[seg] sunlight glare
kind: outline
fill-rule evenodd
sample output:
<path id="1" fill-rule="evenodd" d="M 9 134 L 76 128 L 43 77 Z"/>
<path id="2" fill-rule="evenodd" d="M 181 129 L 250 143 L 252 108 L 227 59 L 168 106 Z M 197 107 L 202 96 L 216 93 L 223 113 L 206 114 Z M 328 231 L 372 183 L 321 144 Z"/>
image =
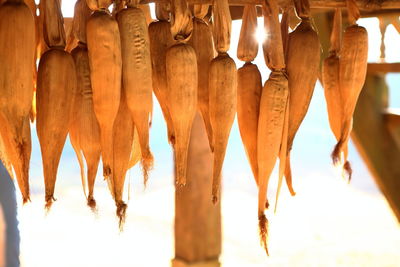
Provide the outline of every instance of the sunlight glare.
<path id="1" fill-rule="evenodd" d="M 258 26 L 255 33 L 255 37 L 258 42 L 262 44 L 267 38 L 267 34 L 265 30 L 264 29 L 263 25 L 259 26 Z"/>

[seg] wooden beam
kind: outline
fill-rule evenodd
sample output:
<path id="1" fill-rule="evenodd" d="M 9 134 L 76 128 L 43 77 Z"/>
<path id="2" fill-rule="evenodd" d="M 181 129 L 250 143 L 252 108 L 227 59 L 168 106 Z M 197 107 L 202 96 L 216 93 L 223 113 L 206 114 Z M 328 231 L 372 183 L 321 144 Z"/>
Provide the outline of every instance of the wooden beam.
<path id="1" fill-rule="evenodd" d="M 211 199 L 212 177 L 212 167 L 213 157 L 209 147 L 208 139 L 201 115 L 198 112 L 193 124 L 189 148 L 187 176 L 187 182 L 186 186 L 177 188 L 175 195 L 175 257 L 172 261 L 172 267 L 219 267 L 219 256 L 221 252 L 221 223 L 220 204 L 213 205 Z"/>
<path id="2" fill-rule="evenodd" d="M 384 73 L 382 74 L 393 72 L 400 72 L 400 63 L 368 63 L 367 73 L 371 74 Z"/>
<path id="3" fill-rule="evenodd" d="M 387 107 L 387 99 L 388 89 L 383 75 L 368 75 L 363 89 L 360 95 L 354 116 L 354 121 L 352 134 L 352 138 L 360 154 L 374 178 L 378 186 L 384 195 L 400 223 L 400 150 L 395 140 L 386 125 L 385 118 L 383 112 Z"/>
<path id="4" fill-rule="evenodd" d="M 397 145 L 398 149 L 400 149 L 400 111 L 391 109 L 392 110 L 386 110 L 383 115 L 384 117 L 384 121 L 388 129 Z"/>
<path id="5" fill-rule="evenodd" d="M 358 7 L 362 10 L 370 10 L 368 11 L 383 9 L 400 9 L 400 0 L 378 0 L 374 1 L 368 0 L 356 0 Z M 311 8 L 336 8 L 340 7 L 345 8 L 346 6 L 346 0 L 310 0 L 310 4 Z M 248 4 L 262 5 L 265 0 L 228 0 L 230 5 L 237 5 L 242 6 Z M 214 0 L 188 0 L 188 4 L 212 4 Z M 292 0 L 278 0 L 280 6 L 283 7 L 292 6 L 293 4 Z M 141 0 L 140 3 L 143 4 L 159 2 L 166 2 L 169 0 Z"/>

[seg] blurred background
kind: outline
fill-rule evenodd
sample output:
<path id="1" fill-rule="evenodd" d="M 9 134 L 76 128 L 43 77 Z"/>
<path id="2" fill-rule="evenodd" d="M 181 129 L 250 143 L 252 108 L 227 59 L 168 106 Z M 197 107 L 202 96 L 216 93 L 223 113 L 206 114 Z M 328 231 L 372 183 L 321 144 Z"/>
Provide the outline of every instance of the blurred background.
<path id="1" fill-rule="evenodd" d="M 259 244 L 257 221 L 257 189 L 241 141 L 236 120 L 232 129 L 223 170 L 222 210 L 223 250 L 220 260 L 224 267 L 249 266 L 400 266 L 400 227 L 396 219 L 354 147 L 351 143 L 349 157 L 354 171 L 351 183 L 347 184 L 331 163 L 330 154 L 336 141 L 329 127 L 325 100 L 322 85 L 317 82 L 312 101 L 307 115 L 296 137 L 291 155 L 294 184 L 297 195 L 292 198 L 283 185 L 277 212 L 268 214 L 270 221 L 269 258 Z M 44 209 L 44 185 L 40 150 L 34 123 L 32 129 L 33 146 L 30 175 L 32 202 L 24 206 L 20 202 L 18 207 L 21 236 L 21 263 L 23 267 L 75 266 L 168 266 L 174 255 L 173 225 L 174 213 L 173 161 L 172 150 L 166 139 L 166 127 L 158 102 L 154 96 L 154 112 L 151 133 L 151 148 L 155 158 L 155 164 L 146 189 L 143 187 L 140 167 L 136 166 L 127 173 L 126 199 L 129 203 L 124 231 L 120 233 L 115 215 L 115 207 L 99 169 L 95 191 L 95 195 L 98 205 L 98 214 L 93 214 L 87 206 L 81 185 L 79 166 L 73 149 L 67 139 L 59 166 L 55 196 L 57 200 L 54 204 L 50 213 L 46 215 Z M 380 61 L 380 35 L 378 18 L 360 19 L 359 24 L 367 28 L 369 35 L 369 62 Z M 386 31 L 386 62 L 400 62 L 399 46 L 400 36 L 391 24 Z M 400 108 L 400 74 L 387 74 L 387 82 L 390 88 L 390 108 Z M 241 21 L 233 21 L 230 55 L 239 67 L 244 64 L 236 59 L 236 52 Z M 269 75 L 260 49 L 256 62 L 265 82 Z M 72 17 L 75 1 L 63 1 L 63 17 Z M 272 201 L 277 184 L 277 174 L 276 169 L 270 183 Z M 255 37 L 262 39 L 264 33 L 260 29 Z M 4 228 L 0 222 L 0 233 Z M 0 234 L 0 244 L 4 235 Z M 262 27 L 262 18 L 258 25 Z"/>

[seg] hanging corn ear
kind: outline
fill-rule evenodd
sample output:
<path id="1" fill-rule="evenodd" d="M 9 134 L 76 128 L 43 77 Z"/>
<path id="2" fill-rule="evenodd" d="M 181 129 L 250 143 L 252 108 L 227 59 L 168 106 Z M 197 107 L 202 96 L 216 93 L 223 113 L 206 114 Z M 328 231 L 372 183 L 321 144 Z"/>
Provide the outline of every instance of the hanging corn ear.
<path id="1" fill-rule="evenodd" d="M 350 181 L 352 172 L 350 164 L 347 159 L 347 148 L 352 128 L 353 119 L 353 115 L 356 105 L 358 97 L 363 87 L 365 81 L 367 68 L 368 46 L 368 35 L 365 28 L 357 25 L 356 22 L 360 16 L 359 11 L 354 0 L 347 0 L 349 19 L 351 25 L 347 27 L 344 33 L 343 38 L 339 61 L 339 84 L 343 107 L 342 114 L 341 136 L 332 154 L 333 162 L 336 164 L 342 161 L 344 170 Z M 341 161 L 341 153 L 345 154 Z"/>
<path id="2" fill-rule="evenodd" d="M 148 171 L 153 167 L 153 157 L 150 150 L 149 143 L 149 127 L 153 105 L 152 104 L 152 75 L 150 51 L 149 39 L 146 21 L 142 10 L 136 7 L 135 0 L 128 1 L 128 8 L 124 9 L 117 14 L 117 18 L 121 37 L 121 43 L 123 67 L 122 69 L 123 89 L 126 95 L 127 103 L 132 116 L 133 121 L 138 132 L 142 155 L 141 162 L 144 178 L 144 184 L 146 185 L 148 178 Z"/>
<path id="3" fill-rule="evenodd" d="M 265 208 L 269 207 L 267 195 L 269 179 L 278 157 L 280 157 L 280 180 L 282 176 L 282 170 L 284 170 L 286 153 L 280 153 L 285 150 L 287 141 L 285 134 L 285 128 L 288 122 L 287 117 L 289 98 L 288 82 L 285 67 L 281 31 L 278 16 L 279 12 L 277 2 L 274 0 L 264 1 L 263 9 L 265 28 L 268 34 L 268 39 L 263 45 L 264 56 L 267 65 L 272 71 L 269 78 L 266 82 L 262 91 L 258 124 L 257 147 L 258 165 L 259 171 L 258 180 L 259 190 L 258 209 L 259 225 L 261 241 L 267 253 L 267 237 L 268 221 L 264 213 Z"/>
<path id="4" fill-rule="evenodd" d="M 152 77 L 153 89 L 162 110 L 165 121 L 166 121 L 168 133 L 168 142 L 173 145 L 175 142 L 175 136 L 173 130 L 172 120 L 168 106 L 167 98 L 168 92 L 166 70 L 166 54 L 167 50 L 174 42 L 171 32 L 170 27 L 171 26 L 167 19 L 169 13 L 165 11 L 166 8 L 164 3 L 156 3 L 157 17 L 159 20 L 151 23 L 148 30 L 149 34 L 152 68 Z"/>
<path id="5" fill-rule="evenodd" d="M 257 25 L 257 17 L 255 5 L 246 5 L 244 9 L 242 21 L 242 26 L 239 39 L 237 54 L 239 59 L 246 62 L 238 71 L 237 103 L 238 121 L 240 133 L 246 152 L 256 183 L 258 184 L 257 141 L 258 121 L 260 100 L 262 88 L 261 75 L 256 65 L 251 63 L 257 55 L 258 51 L 258 43 L 256 40 L 255 36 Z"/>
<path id="6" fill-rule="evenodd" d="M 113 141 L 114 139 L 114 163 L 113 167 L 114 187 L 114 192 L 113 192 L 115 203 L 117 208 L 116 213 L 119 219 L 119 228 L 122 230 L 125 219 L 126 210 L 127 206 L 122 199 L 126 173 L 129 167 L 129 164 L 132 148 L 134 133 L 134 125 L 127 103 L 125 93 L 121 93 L 120 107 L 114 124 Z"/>
<path id="7" fill-rule="evenodd" d="M 215 47 L 218 53 L 217 57 L 211 61 L 209 73 L 209 100 L 210 120 L 213 132 L 213 142 L 212 146 L 214 150 L 213 181 L 212 191 L 213 203 L 217 202 L 220 194 L 221 174 L 230 132 L 236 112 L 237 102 L 237 73 L 236 66 L 234 62 L 227 53 L 230 45 L 231 21 L 228 0 L 216 0 L 213 6 L 213 16 L 214 20 L 213 31 L 215 43 Z"/>
<path id="8" fill-rule="evenodd" d="M 103 169 L 103 174 L 105 178 L 110 178 L 108 182 L 112 183 L 112 176 L 111 169 L 113 165 L 113 125 L 118 111 L 120 100 L 122 72 L 121 46 L 118 25 L 115 19 L 110 16 L 105 10 L 100 10 L 93 13 L 87 23 L 87 40 L 90 69 L 90 74 L 92 85 L 94 110 L 100 126 Z"/>
<path id="9" fill-rule="evenodd" d="M 194 49 L 186 43 L 192 32 L 192 22 L 190 13 L 185 0 L 172 0 L 172 9 L 173 23 L 171 26 L 171 31 L 177 43 L 168 48 L 166 55 L 166 69 L 168 89 L 168 105 L 174 129 L 175 139 L 174 151 L 175 155 L 175 165 L 176 183 L 179 185 L 186 185 L 187 156 L 191 130 L 197 107 L 197 94 L 198 82 L 197 61 Z"/>
<path id="10" fill-rule="evenodd" d="M 73 105 L 77 83 L 75 65 L 72 56 L 63 50 L 66 44 L 60 2 L 57 0 L 46 0 L 43 7 L 45 40 L 50 49 L 44 53 L 40 61 L 38 73 L 38 85 L 36 97 L 37 111 L 37 132 L 41 148 L 44 174 L 46 197 L 45 195 L 46 207 L 49 210 L 54 199 L 54 192 L 59 162 L 69 128 L 70 119 L 73 109 Z"/>
<path id="11" fill-rule="evenodd" d="M 209 87 L 208 80 L 210 63 L 214 56 L 214 52 L 212 34 L 210 27 L 203 19 L 207 13 L 202 8 L 196 8 L 197 12 L 195 12 L 193 20 L 193 32 L 189 43 L 194 49 L 196 53 L 197 61 L 197 67 L 199 71 L 198 74 L 198 108 L 202 115 L 203 119 L 206 129 L 210 146 L 213 152 L 212 142 L 212 130 L 210 121 L 209 108 Z"/>
<path id="12" fill-rule="evenodd" d="M 24 203 L 29 200 L 29 159 L 27 151 L 30 151 L 30 136 L 24 134 L 24 129 L 30 125 L 24 126 L 31 110 L 33 94 L 33 90 L 35 46 L 35 24 L 33 15 L 27 5 L 21 0 L 9 0 L 0 6 L 0 56 L 1 60 L 0 79 L 0 133 L 3 141 L 5 158 L 13 167 L 18 184 L 21 191 Z M 9 165 L 8 170 L 12 170 Z"/>
<path id="13" fill-rule="evenodd" d="M 287 68 L 290 96 L 289 119 L 288 146 L 288 150 L 291 150 L 295 136 L 308 110 L 314 90 L 316 81 L 318 77 L 320 58 L 320 47 L 318 35 L 312 27 L 310 23 L 310 9 L 308 0 L 295 0 L 296 10 L 298 15 L 302 20 L 295 30 L 289 34 L 287 54 Z M 287 167 L 285 171 L 286 180 L 291 194 L 294 195 L 295 193 L 292 187 L 291 179 L 290 160 L 290 156 L 288 156 L 287 163 Z"/>
<path id="14" fill-rule="evenodd" d="M 100 130 L 98 122 L 94 112 L 93 96 L 90 78 L 89 62 L 88 53 L 86 45 L 79 43 L 77 47 L 71 52 L 75 62 L 77 77 L 77 90 L 74 107 L 75 116 L 73 116 L 74 126 L 71 123 L 70 132 L 70 136 L 71 142 L 77 154 L 77 156 L 82 158 L 82 152 L 86 161 L 87 169 L 87 181 L 88 189 L 87 204 L 93 209 L 95 208 L 96 204 L 93 194 L 94 185 L 101 153 L 101 145 Z M 86 184 L 86 176 L 82 173 L 83 186 Z"/>
<path id="15" fill-rule="evenodd" d="M 256 65 L 248 62 L 238 70 L 238 89 L 237 103 L 238 121 L 240 133 L 246 152 L 256 183 L 258 184 L 257 140 L 258 124 L 260 102 L 262 87 L 261 75 Z"/>
<path id="16" fill-rule="evenodd" d="M 322 74 L 324 90 L 327 105 L 328 115 L 330 127 L 337 141 L 339 141 L 341 136 L 342 118 L 343 118 L 342 111 L 343 106 L 341 94 L 339 84 L 339 56 L 341 44 L 341 28 L 342 22 L 341 11 L 340 9 L 336 9 L 331 37 L 331 44 L 328 57 L 324 61 L 322 70 Z M 345 154 L 347 157 L 347 146 L 345 149 Z"/>

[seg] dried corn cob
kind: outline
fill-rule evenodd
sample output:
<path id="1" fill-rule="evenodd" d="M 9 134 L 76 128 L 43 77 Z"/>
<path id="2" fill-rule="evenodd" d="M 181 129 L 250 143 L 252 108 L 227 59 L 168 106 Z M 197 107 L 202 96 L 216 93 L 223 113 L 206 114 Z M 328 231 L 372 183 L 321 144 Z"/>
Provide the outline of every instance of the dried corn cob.
<path id="1" fill-rule="evenodd" d="M 259 111 L 260 101 L 262 88 L 261 75 L 256 65 L 250 62 L 257 56 L 258 50 L 258 44 L 255 37 L 255 34 L 257 26 L 257 17 L 256 10 L 254 5 L 245 5 L 242 21 L 242 26 L 239 39 L 237 54 L 239 59 L 246 62 L 238 71 L 237 106 L 239 128 L 241 136 L 251 167 L 256 183 L 258 184 L 257 142 L 257 138 Z"/>
<path id="2" fill-rule="evenodd" d="M 197 67 L 199 71 L 198 74 L 198 108 L 203 118 L 207 133 L 211 151 L 213 151 L 212 143 L 213 143 L 212 136 L 212 129 L 210 121 L 209 108 L 209 87 L 208 80 L 210 63 L 214 56 L 214 53 L 212 32 L 209 25 L 203 20 L 205 15 L 208 14 L 203 10 L 208 10 L 208 6 L 209 5 L 205 5 L 207 8 L 200 8 L 202 7 L 195 8 L 195 12 L 193 20 L 193 32 L 189 44 L 195 49 L 197 60 Z"/>
<path id="3" fill-rule="evenodd" d="M 24 203 L 29 200 L 29 158 L 31 146 L 30 135 L 26 135 L 26 128 L 31 126 L 26 121 L 29 116 L 32 104 L 33 92 L 35 45 L 35 25 L 34 18 L 28 6 L 21 0 L 8 0 L 0 6 L 0 56 L 1 60 L 0 81 L 1 85 L 0 92 L 0 134 L 3 141 L 4 151 L 3 159 L 10 172 L 11 164 L 21 191 Z"/>
<path id="4" fill-rule="evenodd" d="M 310 24 L 310 9 L 308 0 L 295 0 L 296 10 L 298 15 L 302 20 L 295 30 L 289 34 L 287 56 L 287 68 L 290 96 L 289 119 L 288 146 L 288 150 L 291 150 L 295 136 L 308 110 L 314 90 L 315 85 L 318 75 L 320 60 L 320 46 L 318 36 Z M 285 171 L 286 180 L 291 194 L 295 194 L 291 184 L 291 176 L 290 163 L 290 153 L 287 160 L 287 168 Z"/>
<path id="5" fill-rule="evenodd" d="M 149 124 L 151 119 L 152 107 L 152 74 L 150 52 L 149 39 L 146 21 L 142 10 L 136 7 L 135 1 L 127 1 L 128 8 L 121 10 L 117 15 L 117 19 L 120 31 L 123 67 L 122 69 L 123 89 L 126 95 L 128 106 L 132 116 L 133 121 L 138 132 L 142 155 L 141 162 L 144 178 L 144 184 L 146 184 L 148 179 L 148 171 L 153 167 L 153 158 L 149 146 Z"/>
<path id="6" fill-rule="evenodd" d="M 170 144 L 175 144 L 175 139 L 171 116 L 168 108 L 167 97 L 168 93 L 166 71 L 166 51 L 174 42 L 170 28 L 170 23 L 167 21 L 169 13 L 165 11 L 166 8 L 164 3 L 156 3 L 156 13 L 159 20 L 151 23 L 148 30 L 149 32 L 150 46 L 152 66 L 152 75 L 153 89 L 160 105 L 167 125 L 168 135 L 168 140 Z"/>
<path id="7" fill-rule="evenodd" d="M 358 9 L 354 0 L 347 0 L 347 2 L 349 13 L 349 21 L 351 25 L 347 27 L 344 33 L 343 38 L 339 61 L 339 81 L 340 93 L 343 107 L 342 112 L 342 117 L 341 136 L 332 154 L 333 163 L 338 164 L 341 160 L 341 153 L 344 153 L 343 161 L 344 163 L 343 167 L 350 181 L 352 172 L 351 169 L 350 164 L 347 159 L 347 148 L 352 128 L 353 116 L 358 97 L 363 87 L 366 77 L 368 50 L 368 35 L 366 29 L 356 24 L 357 19 L 360 17 Z"/>
<path id="8" fill-rule="evenodd" d="M 286 153 L 281 153 L 281 149 L 285 149 L 285 129 L 288 123 L 287 116 L 289 100 L 288 80 L 286 75 L 282 39 L 278 16 L 278 6 L 275 0 L 264 1 L 263 9 L 265 26 L 269 37 L 263 46 L 265 60 L 267 65 L 272 71 L 270 76 L 264 86 L 261 97 L 259 120 L 258 121 L 257 150 L 259 174 L 258 179 L 259 190 L 258 209 L 260 235 L 262 243 L 267 253 L 267 227 L 268 221 L 263 211 L 269 206 L 267 199 L 268 182 L 278 156 L 280 156 L 280 178 L 281 180 L 282 170 L 285 165 L 285 161 Z"/>
<path id="9" fill-rule="evenodd" d="M 120 41 L 120 36 L 117 21 L 105 10 L 98 10 L 93 13 L 87 23 L 87 41 L 89 56 L 90 71 L 93 93 L 94 110 L 100 126 L 103 169 L 103 174 L 112 186 L 112 176 L 111 169 L 113 165 L 113 125 L 118 111 L 120 100 L 122 72 L 121 46 Z"/>
<path id="10" fill-rule="evenodd" d="M 185 0 L 173 0 L 171 10 L 174 17 L 171 27 L 171 31 L 177 43 L 168 48 L 166 55 L 166 69 L 168 89 L 168 106 L 174 128 L 175 138 L 174 152 L 175 154 L 175 163 L 176 183 L 179 185 L 185 185 L 186 181 L 187 159 L 190 134 L 197 107 L 197 92 L 198 82 L 197 61 L 194 49 L 186 43 L 192 31 L 192 22 L 190 13 Z"/>

